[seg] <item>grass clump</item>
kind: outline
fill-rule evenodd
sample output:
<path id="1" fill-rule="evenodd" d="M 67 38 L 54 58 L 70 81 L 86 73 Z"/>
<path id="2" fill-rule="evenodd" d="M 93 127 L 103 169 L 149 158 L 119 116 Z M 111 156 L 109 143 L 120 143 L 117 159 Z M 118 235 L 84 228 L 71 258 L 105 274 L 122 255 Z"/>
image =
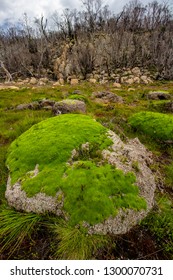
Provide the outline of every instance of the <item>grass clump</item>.
<path id="1" fill-rule="evenodd" d="M 133 115 L 129 120 L 130 125 L 136 130 L 147 135 L 156 140 L 166 142 L 171 142 L 172 144 L 173 138 L 173 116 L 160 113 L 150 112 L 140 112 L 138 113 Z"/>
<path id="2" fill-rule="evenodd" d="M 173 189 L 173 163 L 172 163 L 169 165 L 165 166 L 165 176 L 166 174 L 165 178 L 165 182 L 167 186 Z"/>
<path id="3" fill-rule="evenodd" d="M 71 226 L 66 222 L 62 220 L 57 223 L 51 224 L 50 225 L 50 229 L 53 234 L 54 241 L 52 244 L 53 258 L 57 259 L 78 260 L 85 260 L 94 258 L 94 254 L 100 249 L 105 246 L 109 243 L 109 236 L 92 234 L 94 235 L 92 235 L 88 234 L 86 228 L 82 227 L 73 227 Z"/>
<path id="4" fill-rule="evenodd" d="M 149 229 L 152 234 L 156 239 L 156 240 L 159 245 L 159 246 L 167 256 L 167 258 L 173 258 L 173 208 L 173 204 L 171 200 L 165 195 L 163 196 L 164 195 L 160 196 L 159 197 L 157 204 L 158 207 L 154 210 L 142 221 L 142 225 Z"/>
<path id="5" fill-rule="evenodd" d="M 4 252 L 6 250 L 10 249 L 10 253 L 11 255 L 19 248 L 26 237 L 31 238 L 31 234 L 38 228 L 38 223 L 41 221 L 42 217 L 34 213 L 23 213 L 10 209 L 5 209 L 0 212 L 0 240 L 1 247 L 0 252 Z"/>

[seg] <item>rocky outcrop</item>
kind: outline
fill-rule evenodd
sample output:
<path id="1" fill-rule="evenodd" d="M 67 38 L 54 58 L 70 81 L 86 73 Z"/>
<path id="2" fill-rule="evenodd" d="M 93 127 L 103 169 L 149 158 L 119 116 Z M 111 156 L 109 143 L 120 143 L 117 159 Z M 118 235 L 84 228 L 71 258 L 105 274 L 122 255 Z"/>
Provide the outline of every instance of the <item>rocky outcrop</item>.
<path id="1" fill-rule="evenodd" d="M 167 100 L 171 99 L 171 95 L 168 93 L 160 91 L 156 91 L 154 92 L 150 92 L 147 94 L 147 98 L 153 100 Z"/>
<path id="2" fill-rule="evenodd" d="M 55 116 L 56 115 L 70 113 L 75 113 L 77 112 L 86 113 L 86 106 L 85 102 L 78 100 L 66 99 L 55 103 L 52 109 L 52 110 Z"/>
<path id="3" fill-rule="evenodd" d="M 74 113 L 78 112 L 82 113 L 86 113 L 86 105 L 84 101 L 69 99 L 65 99 L 61 101 L 57 102 L 53 100 L 45 99 L 42 100 L 33 102 L 26 104 L 20 104 L 18 105 L 13 109 L 21 111 L 22 110 L 28 110 L 26 109 L 33 110 L 41 110 L 39 109 L 51 110 L 55 116 L 56 115 L 70 113 Z M 75 91 L 74 90 L 75 94 L 80 94 L 80 91 Z"/>
<path id="4" fill-rule="evenodd" d="M 32 110 L 36 110 L 41 109 L 41 104 L 38 102 L 36 101 L 31 103 L 25 104 L 20 104 L 16 106 L 15 110 L 20 110 L 18 111 L 22 110 L 26 110 L 28 109 Z"/>

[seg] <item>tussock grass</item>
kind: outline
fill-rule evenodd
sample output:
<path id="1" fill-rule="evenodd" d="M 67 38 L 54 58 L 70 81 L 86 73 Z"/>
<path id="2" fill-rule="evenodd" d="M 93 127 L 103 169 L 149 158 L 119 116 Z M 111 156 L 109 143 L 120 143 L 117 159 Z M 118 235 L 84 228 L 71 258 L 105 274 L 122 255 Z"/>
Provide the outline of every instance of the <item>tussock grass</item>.
<path id="1" fill-rule="evenodd" d="M 0 241 L 1 246 L 0 253 L 4 252 L 5 250 L 9 250 L 11 255 L 20 248 L 21 245 L 25 238 L 31 238 L 31 234 L 38 228 L 38 223 L 41 221 L 42 217 L 34 213 L 21 213 L 11 209 L 3 209 L 0 213 L 0 235 L 1 243 Z"/>
<path id="2" fill-rule="evenodd" d="M 54 238 L 54 244 L 52 244 L 53 252 L 53 257 L 56 259 L 79 260 L 83 260 L 90 259 L 94 258 L 94 253 L 95 255 L 96 251 L 109 243 L 109 238 L 108 236 L 100 235 L 92 235 L 88 234 L 86 229 L 83 227 L 74 227 L 70 226 L 67 222 L 63 221 L 58 222 L 60 223 L 56 223 L 50 226 L 50 230 L 52 231 Z"/>
<path id="3" fill-rule="evenodd" d="M 156 239 L 159 245 L 159 246 L 167 256 L 167 259 L 172 259 L 173 257 L 173 207 L 173 203 L 168 196 L 169 195 L 158 195 L 157 200 L 157 207 L 142 221 L 142 225 L 149 229 L 151 233 Z"/>

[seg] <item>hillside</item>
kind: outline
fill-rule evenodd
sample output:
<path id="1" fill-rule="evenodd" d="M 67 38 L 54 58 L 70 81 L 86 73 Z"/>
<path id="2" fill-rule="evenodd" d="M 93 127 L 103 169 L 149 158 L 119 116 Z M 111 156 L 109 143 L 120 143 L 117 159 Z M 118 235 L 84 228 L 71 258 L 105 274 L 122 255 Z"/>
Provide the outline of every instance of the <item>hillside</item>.
<path id="1" fill-rule="evenodd" d="M 135 73 L 135 83 L 140 83 L 140 77 L 144 82 L 149 74 L 151 79 L 161 80 L 165 79 L 168 80 L 173 79 L 173 48 L 172 44 L 173 30 L 173 16 L 171 8 L 168 4 L 154 1 L 146 5 L 138 1 L 132 1 L 124 7 L 120 13 L 116 14 L 111 11 L 108 6 L 103 6 L 102 0 L 88 0 L 83 2 L 83 10 L 73 9 L 65 9 L 61 15 L 56 11 L 48 18 L 43 17 L 32 19 L 25 14 L 18 23 L 11 26 L 0 28 L 0 80 L 10 81 L 19 78 L 23 79 L 30 78 L 46 78 L 57 80 L 61 85 L 65 82 L 69 82 L 74 79 L 85 80 L 91 79 L 103 83 L 109 81 L 113 81 L 119 83 L 125 83 L 127 77 L 131 79 Z M 131 73 L 131 69 L 138 67 L 141 69 L 137 71 Z"/>

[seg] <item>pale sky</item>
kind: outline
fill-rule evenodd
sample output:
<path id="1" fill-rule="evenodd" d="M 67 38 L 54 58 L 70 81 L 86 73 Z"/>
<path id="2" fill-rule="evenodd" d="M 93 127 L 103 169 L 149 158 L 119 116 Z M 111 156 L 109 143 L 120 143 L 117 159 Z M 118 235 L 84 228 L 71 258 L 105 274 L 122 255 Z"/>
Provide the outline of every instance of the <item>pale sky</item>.
<path id="1" fill-rule="evenodd" d="M 14 23 L 20 19 L 21 19 L 24 13 L 26 13 L 28 17 L 33 19 L 33 18 L 42 16 L 43 15 L 46 19 L 47 18 L 56 11 L 60 12 L 60 15 L 64 8 L 75 9 L 80 10 L 82 7 L 82 1 L 80 0 L 0 0 L 0 25 L 4 24 L 5 22 L 9 22 Z M 129 0 L 103 0 L 103 4 L 109 6 L 109 9 L 116 13 L 120 12 L 124 5 L 130 2 Z M 146 4 L 150 2 L 152 2 L 152 0 L 143 0 L 142 3 Z M 173 4 L 173 0 L 168 0 L 165 2 L 172 4 Z M 159 4 L 160 3 L 164 2 L 164 0 L 158 0 Z"/>

